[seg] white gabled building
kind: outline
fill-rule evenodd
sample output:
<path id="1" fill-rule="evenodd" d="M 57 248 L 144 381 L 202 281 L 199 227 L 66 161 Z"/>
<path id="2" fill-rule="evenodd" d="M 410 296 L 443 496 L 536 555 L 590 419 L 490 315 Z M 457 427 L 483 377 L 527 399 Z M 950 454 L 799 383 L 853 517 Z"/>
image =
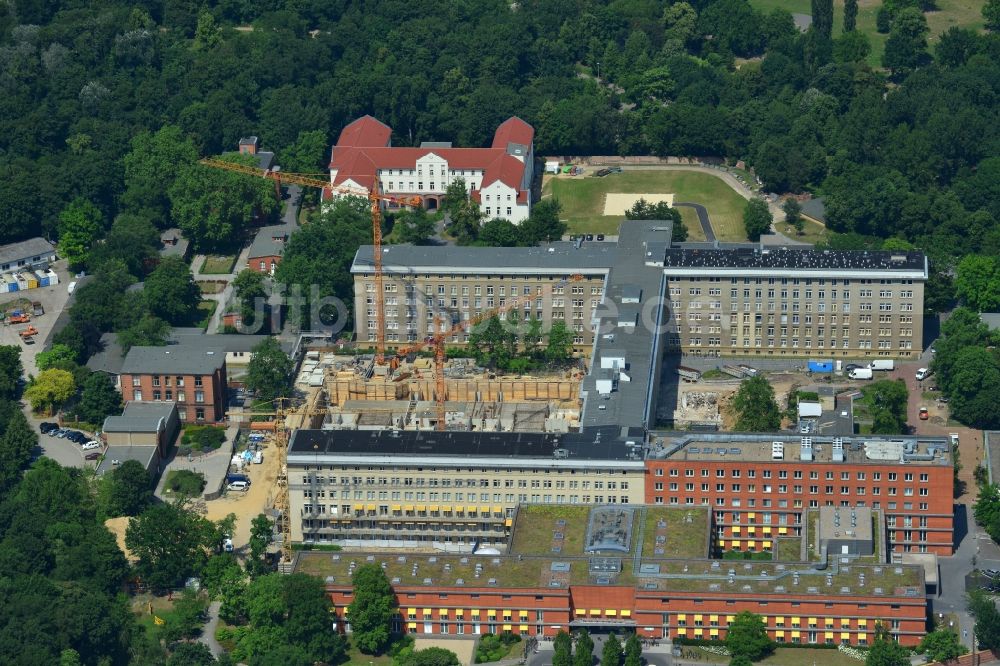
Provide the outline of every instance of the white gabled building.
<path id="1" fill-rule="evenodd" d="M 532 127 L 519 118 L 513 117 L 499 125 L 490 148 L 454 148 L 447 142 L 425 142 L 419 148 L 391 147 L 391 128 L 370 116 L 365 116 L 346 125 L 332 150 L 330 168 L 331 191 L 323 193 L 329 198 L 346 191 L 366 195 L 372 191 L 403 196 L 421 196 L 427 210 L 436 210 L 441 204 L 448 186 L 458 176 L 466 182 L 471 198 L 478 203 L 486 218 L 501 217 L 518 224 L 530 214 L 534 159 Z"/>

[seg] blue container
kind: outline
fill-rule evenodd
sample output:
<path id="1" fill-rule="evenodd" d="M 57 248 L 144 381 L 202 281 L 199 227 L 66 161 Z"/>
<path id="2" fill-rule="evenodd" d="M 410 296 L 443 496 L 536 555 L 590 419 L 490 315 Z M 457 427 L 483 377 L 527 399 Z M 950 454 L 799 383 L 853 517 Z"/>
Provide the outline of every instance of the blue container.
<path id="1" fill-rule="evenodd" d="M 822 373 L 832 373 L 834 370 L 834 365 L 832 361 L 812 361 L 808 361 L 808 368 L 809 372 Z"/>

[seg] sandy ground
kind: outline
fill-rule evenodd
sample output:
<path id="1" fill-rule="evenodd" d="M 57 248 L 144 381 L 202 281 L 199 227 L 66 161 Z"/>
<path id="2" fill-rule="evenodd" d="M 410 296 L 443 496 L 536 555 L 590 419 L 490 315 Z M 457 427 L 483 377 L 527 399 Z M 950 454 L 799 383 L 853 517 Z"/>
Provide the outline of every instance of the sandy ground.
<path id="1" fill-rule="evenodd" d="M 228 514 L 233 513 L 237 516 L 236 527 L 232 536 L 235 548 L 239 551 L 246 548 L 249 538 L 251 522 L 260 513 L 273 506 L 276 490 L 276 481 L 281 465 L 275 444 L 268 442 L 263 449 L 263 464 L 252 464 L 244 468 L 244 473 L 248 474 L 251 480 L 251 487 L 245 492 L 227 492 L 220 498 L 205 503 L 205 516 L 212 521 L 224 519 Z"/>
<path id="2" fill-rule="evenodd" d="M 607 193 L 605 196 L 604 210 L 603 215 L 608 216 L 621 216 L 636 203 L 639 199 L 643 199 L 648 202 L 653 204 L 662 202 L 666 202 L 668 206 L 673 206 L 674 194 L 654 193 L 639 194 L 623 193 Z"/>
<path id="3" fill-rule="evenodd" d="M 437 647 L 452 651 L 457 655 L 460 663 L 468 665 L 473 664 L 474 655 L 475 639 L 461 639 L 457 638 L 451 639 L 442 638 L 438 639 L 430 639 L 418 637 L 415 640 L 414 646 L 415 650 L 421 650 L 433 647 Z"/>
<path id="4" fill-rule="evenodd" d="M 125 546 L 125 534 L 130 518 L 126 516 L 115 518 L 110 518 L 105 521 L 105 526 L 115 537 L 119 547 L 130 562 L 135 562 L 136 560 Z"/>

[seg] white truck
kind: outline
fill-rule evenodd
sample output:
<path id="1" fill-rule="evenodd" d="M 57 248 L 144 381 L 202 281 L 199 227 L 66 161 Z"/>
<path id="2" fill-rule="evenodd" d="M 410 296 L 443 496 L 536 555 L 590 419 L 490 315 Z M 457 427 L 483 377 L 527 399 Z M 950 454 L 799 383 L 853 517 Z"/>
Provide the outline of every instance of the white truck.
<path id="1" fill-rule="evenodd" d="M 877 371 L 890 371 L 894 370 L 894 359 L 875 359 L 868 365 L 869 369 Z"/>
<path id="2" fill-rule="evenodd" d="M 849 371 L 848 378 L 856 380 L 869 380 L 873 378 L 873 370 L 870 368 L 856 368 Z"/>

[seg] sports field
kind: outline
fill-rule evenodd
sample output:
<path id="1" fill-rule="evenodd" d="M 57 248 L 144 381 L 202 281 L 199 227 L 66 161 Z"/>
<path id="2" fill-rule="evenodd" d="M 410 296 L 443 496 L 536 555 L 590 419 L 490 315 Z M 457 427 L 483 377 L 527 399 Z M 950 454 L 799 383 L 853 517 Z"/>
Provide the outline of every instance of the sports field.
<path id="1" fill-rule="evenodd" d="M 543 196 L 554 195 L 563 205 L 561 217 L 567 221 L 569 234 L 594 233 L 615 234 L 621 221 L 621 216 L 604 216 L 606 195 L 620 193 L 651 193 L 672 194 L 675 202 L 699 203 L 707 207 L 715 235 L 719 240 L 728 241 L 746 240 L 741 214 L 747 202 L 723 180 L 713 175 L 696 171 L 674 170 L 628 170 L 619 174 L 613 174 L 600 178 L 589 174 L 584 176 L 548 178 L 543 187 Z M 681 207 L 680 212 L 689 232 L 689 240 L 705 240 L 694 209 Z"/>
<path id="2" fill-rule="evenodd" d="M 953 26 L 982 30 L 984 23 L 981 11 L 985 0 L 937 0 L 938 11 L 925 13 L 930 31 L 929 42 L 932 48 L 938 36 Z M 874 67 L 881 67 L 882 56 L 888 35 L 880 34 L 876 31 L 875 23 L 876 13 L 881 4 L 881 0 L 859 0 L 858 7 L 857 29 L 868 36 L 872 46 L 872 52 L 867 61 Z M 798 14 L 811 14 L 811 0 L 749 0 L 751 5 L 759 10 L 768 11 L 779 7 Z M 834 0 L 834 23 L 833 32 L 834 38 L 842 33 L 844 0 Z"/>

